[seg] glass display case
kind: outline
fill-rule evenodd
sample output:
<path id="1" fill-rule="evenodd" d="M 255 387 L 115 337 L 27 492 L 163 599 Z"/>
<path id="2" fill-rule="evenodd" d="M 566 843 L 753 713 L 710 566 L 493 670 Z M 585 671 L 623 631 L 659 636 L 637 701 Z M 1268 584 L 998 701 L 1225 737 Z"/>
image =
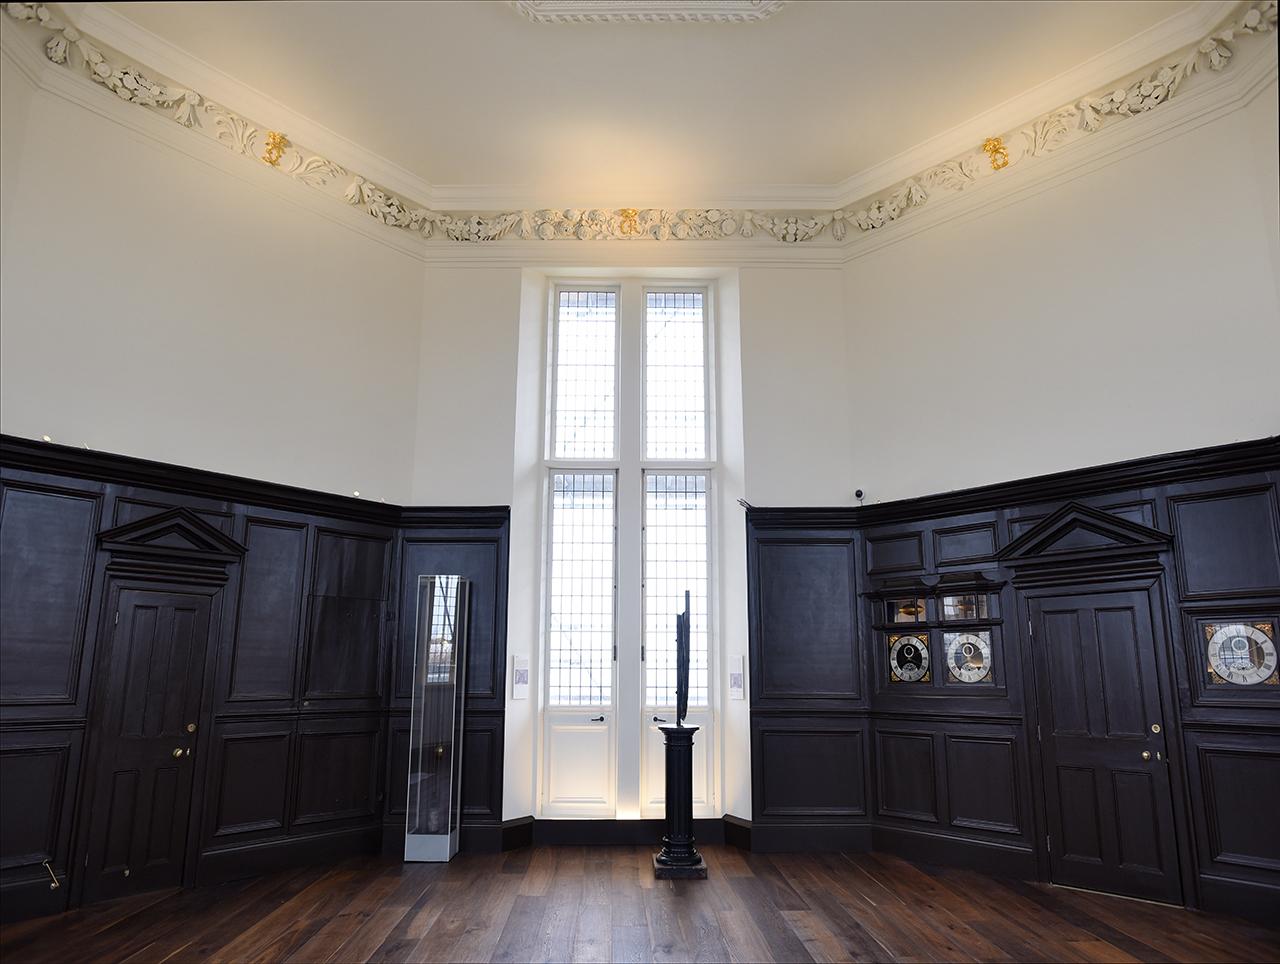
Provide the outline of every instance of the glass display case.
<path id="1" fill-rule="evenodd" d="M 448 861 L 458 850 L 461 801 L 461 759 L 466 665 L 469 580 L 455 575 L 426 575 L 418 576 L 411 717 L 410 722 L 405 853 L 406 861 Z"/>

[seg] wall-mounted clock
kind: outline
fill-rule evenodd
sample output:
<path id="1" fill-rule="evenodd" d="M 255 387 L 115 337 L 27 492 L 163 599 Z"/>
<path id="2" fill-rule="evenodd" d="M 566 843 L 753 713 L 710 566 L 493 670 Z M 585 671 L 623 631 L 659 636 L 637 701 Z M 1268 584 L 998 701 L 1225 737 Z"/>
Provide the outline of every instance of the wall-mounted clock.
<path id="1" fill-rule="evenodd" d="M 1277 674 L 1277 655 L 1274 624 L 1269 620 L 1251 623 L 1239 622 L 1204 625 L 1210 682 L 1250 686 L 1262 683 L 1280 686 L 1280 678 Z"/>
<path id="2" fill-rule="evenodd" d="M 992 649 L 989 631 L 975 632 L 945 633 L 943 639 L 946 662 L 950 676 L 961 683 L 977 683 L 988 679 L 991 673 L 992 661 Z"/>
<path id="3" fill-rule="evenodd" d="M 890 650 L 889 657 L 890 675 L 891 681 L 909 682 L 926 681 L 930 680 L 929 667 L 928 634 L 913 634 L 911 635 L 891 635 L 888 639 Z"/>

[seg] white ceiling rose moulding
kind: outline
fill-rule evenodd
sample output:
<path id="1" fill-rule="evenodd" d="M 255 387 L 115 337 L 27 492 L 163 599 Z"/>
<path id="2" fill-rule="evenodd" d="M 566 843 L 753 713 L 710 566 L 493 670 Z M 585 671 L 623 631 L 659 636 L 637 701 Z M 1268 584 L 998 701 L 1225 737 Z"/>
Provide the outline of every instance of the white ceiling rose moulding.
<path id="1" fill-rule="evenodd" d="M 726 24 L 753 23 L 769 18 L 785 5 L 786 0 L 509 0 L 511 6 L 533 22 L 551 24 L 612 23 L 721 23 Z"/>
<path id="2" fill-rule="evenodd" d="M 624 241 L 639 245 L 674 240 L 716 241 L 717 257 L 768 242 L 817 248 L 865 243 L 891 224 L 937 220 L 917 213 L 939 211 L 975 188 L 1007 179 L 1021 181 L 1046 158 L 1064 150 L 1073 155 L 1100 133 L 1141 127 L 1148 137 L 1160 131 L 1154 119 L 1168 114 L 1172 123 L 1183 123 L 1187 112 L 1166 107 L 1185 99 L 1225 107 L 1233 99 L 1222 94 L 1228 84 L 1195 84 L 1192 79 L 1226 71 L 1242 60 L 1236 50 L 1264 35 L 1274 36 L 1277 0 L 1255 0 L 1234 6 L 1223 23 L 1189 46 L 1161 57 L 1138 75 L 1077 99 L 1003 135 L 996 149 L 973 149 L 920 172 L 861 204 L 824 211 L 755 210 L 726 207 L 625 209 L 543 208 L 493 213 L 437 210 L 404 199 L 362 169 L 359 174 L 317 152 L 296 147 L 293 139 L 246 118 L 198 89 L 160 79 L 153 65 L 136 66 L 65 19 L 54 6 L 35 3 L 6 3 L 8 16 L 43 32 L 44 53 L 54 70 L 83 84 L 86 76 L 115 94 L 119 101 L 171 122 L 257 164 L 257 174 L 284 175 L 308 190 L 348 204 L 374 220 L 435 249 L 442 242 L 491 245 L 540 240 Z M 1265 56 L 1252 58 L 1249 88 L 1256 89 L 1256 75 L 1274 76 L 1274 42 Z"/>

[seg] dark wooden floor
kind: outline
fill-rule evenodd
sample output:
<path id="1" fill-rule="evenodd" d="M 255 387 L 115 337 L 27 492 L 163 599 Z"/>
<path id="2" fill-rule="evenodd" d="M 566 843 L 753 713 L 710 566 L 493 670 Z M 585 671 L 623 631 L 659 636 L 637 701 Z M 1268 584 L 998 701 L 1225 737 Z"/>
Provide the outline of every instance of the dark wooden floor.
<path id="1" fill-rule="evenodd" d="M 463 855 L 449 865 L 409 864 L 365 858 L 190 891 L 149 894 L 0 928 L 0 954 L 5 962 L 94 960 L 133 961 L 772 961 L 1034 961 L 1273 961 L 1280 957 L 1280 932 L 1235 919 L 954 870 L 916 865 L 887 855 L 756 855 L 725 847 L 707 847 L 708 881 L 654 882 L 647 848 L 556 847 L 489 855 Z"/>

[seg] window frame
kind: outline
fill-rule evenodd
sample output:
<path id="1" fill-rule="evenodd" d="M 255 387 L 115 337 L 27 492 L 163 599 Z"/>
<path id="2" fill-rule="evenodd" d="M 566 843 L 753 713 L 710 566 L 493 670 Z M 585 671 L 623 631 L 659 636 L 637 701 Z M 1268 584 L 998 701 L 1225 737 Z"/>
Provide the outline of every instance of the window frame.
<path id="1" fill-rule="evenodd" d="M 714 468 L 717 454 L 714 447 L 715 432 L 712 427 L 716 409 L 713 403 L 712 329 L 711 318 L 712 304 L 711 287 L 706 284 L 683 285 L 665 283 L 661 284 L 641 284 L 642 317 L 639 322 L 641 328 L 640 385 L 640 428 L 641 432 L 640 461 L 642 469 L 647 467 L 699 465 L 710 469 Z M 649 437 L 648 412 L 648 376 L 647 295 L 651 293 L 682 293 L 697 292 L 703 295 L 702 321 L 704 416 L 704 456 L 700 459 L 651 458 L 647 457 Z"/>
<path id="2" fill-rule="evenodd" d="M 621 283 L 597 284 L 563 281 L 552 284 L 549 302 L 549 352 L 547 378 L 548 393 L 546 441 L 544 447 L 544 462 L 548 465 L 607 467 L 618 468 L 621 462 L 621 421 L 622 407 L 621 390 L 623 297 Z M 613 457 L 609 459 L 557 456 L 558 434 L 557 430 L 560 328 L 559 306 L 561 293 L 567 291 L 592 292 L 612 292 L 615 296 L 613 371 L 613 422 L 612 443 Z"/>

